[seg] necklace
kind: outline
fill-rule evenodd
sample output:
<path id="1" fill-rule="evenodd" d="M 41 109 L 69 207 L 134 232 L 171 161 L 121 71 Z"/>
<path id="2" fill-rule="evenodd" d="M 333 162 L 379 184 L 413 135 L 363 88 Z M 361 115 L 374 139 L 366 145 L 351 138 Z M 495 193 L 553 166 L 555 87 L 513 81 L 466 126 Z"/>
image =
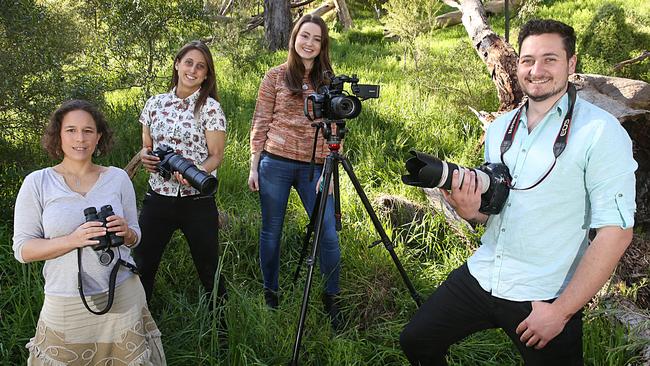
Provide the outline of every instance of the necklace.
<path id="1" fill-rule="evenodd" d="M 308 90 L 309 86 L 305 83 L 303 83 L 302 88 L 304 90 Z"/>

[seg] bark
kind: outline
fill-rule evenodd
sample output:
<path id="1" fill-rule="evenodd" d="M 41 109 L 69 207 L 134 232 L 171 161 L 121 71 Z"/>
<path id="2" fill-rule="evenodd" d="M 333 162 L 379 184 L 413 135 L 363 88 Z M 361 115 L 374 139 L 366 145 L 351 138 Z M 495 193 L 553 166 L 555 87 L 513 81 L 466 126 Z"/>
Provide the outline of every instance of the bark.
<path id="1" fill-rule="evenodd" d="M 281 49 L 286 49 L 288 46 L 292 24 L 292 20 L 290 8 L 290 2 L 287 0 L 264 0 L 264 15 L 265 35 L 267 46 L 270 51 L 275 51 Z"/>
<path id="2" fill-rule="evenodd" d="M 317 8 L 313 10 L 310 14 L 319 16 L 321 17 L 328 12 L 336 8 L 336 7 L 333 0 L 328 0 L 321 5 Z"/>
<path id="3" fill-rule="evenodd" d="M 491 29 L 487 20 L 485 10 L 480 0 L 464 0 L 459 3 L 451 1 L 444 1 L 449 4 L 454 4 L 462 11 L 462 22 L 478 55 L 485 63 L 496 87 L 500 104 L 499 112 L 508 111 L 514 109 L 524 97 L 517 81 L 516 71 L 517 63 L 517 55 L 514 49 Z"/>
<path id="4" fill-rule="evenodd" d="M 345 0 L 334 0 L 335 5 L 338 17 L 338 19 L 341 23 L 343 27 L 343 30 L 350 30 L 353 26 L 353 22 L 351 17 Z"/>

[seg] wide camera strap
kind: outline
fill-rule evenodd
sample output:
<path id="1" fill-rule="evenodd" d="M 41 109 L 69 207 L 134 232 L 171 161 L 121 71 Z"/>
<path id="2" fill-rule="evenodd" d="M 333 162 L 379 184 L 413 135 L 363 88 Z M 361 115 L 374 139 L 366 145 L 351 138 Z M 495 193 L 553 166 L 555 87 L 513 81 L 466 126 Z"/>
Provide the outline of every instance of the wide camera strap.
<path id="1" fill-rule="evenodd" d="M 139 274 L 136 266 L 122 259 L 119 253 L 119 247 L 118 250 L 118 258 L 110 273 L 109 282 L 108 300 L 104 309 L 97 311 L 91 309 L 88 304 L 83 291 L 82 270 L 82 248 L 77 248 L 78 266 L 78 288 L 81 299 L 84 305 L 88 311 L 96 315 L 102 315 L 106 313 L 111 309 L 114 299 L 116 279 L 120 267 L 123 266 L 127 268 L 135 274 Z"/>
<path id="2" fill-rule="evenodd" d="M 552 164 L 545 174 L 534 184 L 526 188 L 516 188 L 511 186 L 508 188 L 515 190 L 528 190 L 533 188 L 540 184 L 550 173 L 553 169 L 559 157 L 567 146 L 569 132 L 574 108 L 576 100 L 576 89 L 574 83 L 568 82 L 567 91 L 569 99 L 569 105 L 568 109 L 557 135 L 553 146 L 554 160 Z M 504 155 L 511 147 L 518 128 L 521 116 L 528 103 L 526 102 L 517 112 L 506 129 L 500 148 L 501 156 L 500 154 L 501 163 L 505 164 L 504 159 Z"/>

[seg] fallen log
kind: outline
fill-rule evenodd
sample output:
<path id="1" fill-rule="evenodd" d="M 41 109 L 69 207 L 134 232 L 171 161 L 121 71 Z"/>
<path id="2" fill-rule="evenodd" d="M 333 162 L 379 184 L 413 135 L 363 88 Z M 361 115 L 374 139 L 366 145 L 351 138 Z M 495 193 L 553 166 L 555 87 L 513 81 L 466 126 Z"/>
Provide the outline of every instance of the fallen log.
<path id="1" fill-rule="evenodd" d="M 458 10 L 437 16 L 435 19 L 435 23 L 434 28 L 443 28 L 452 26 L 457 25 L 462 23 L 462 11 Z M 491 1 L 484 4 L 484 8 L 487 14 L 487 15 L 491 15 L 500 14 L 504 13 L 505 0 L 498 0 L 494 1 Z M 520 0 L 510 0 L 509 3 L 510 8 L 514 12 L 519 5 Z M 449 5 L 456 7 L 457 5 L 446 2 Z"/>

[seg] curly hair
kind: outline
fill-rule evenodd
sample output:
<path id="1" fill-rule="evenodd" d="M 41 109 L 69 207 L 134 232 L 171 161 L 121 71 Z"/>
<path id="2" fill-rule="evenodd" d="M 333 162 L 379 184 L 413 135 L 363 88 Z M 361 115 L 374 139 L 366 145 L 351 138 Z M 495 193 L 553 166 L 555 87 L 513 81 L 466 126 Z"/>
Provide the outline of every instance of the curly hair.
<path id="1" fill-rule="evenodd" d="M 562 38 L 564 48 L 567 54 L 567 59 L 572 57 L 575 53 L 576 43 L 576 37 L 574 29 L 570 26 L 562 22 L 550 19 L 533 19 L 522 25 L 518 36 L 519 54 L 521 51 L 521 46 L 523 42 L 528 36 L 546 34 L 552 33 L 557 34 Z"/>
<path id="2" fill-rule="evenodd" d="M 59 159 L 63 158 L 63 151 L 61 145 L 61 128 L 63 119 L 67 113 L 77 110 L 83 110 L 91 115 L 96 125 L 97 131 L 101 136 L 96 148 L 96 153 L 100 156 L 107 153 L 111 148 L 113 144 L 113 135 L 104 116 L 97 107 L 87 101 L 83 100 L 74 99 L 65 102 L 55 111 L 50 115 L 49 122 L 41 139 L 41 145 L 51 158 L 55 159 Z"/>

